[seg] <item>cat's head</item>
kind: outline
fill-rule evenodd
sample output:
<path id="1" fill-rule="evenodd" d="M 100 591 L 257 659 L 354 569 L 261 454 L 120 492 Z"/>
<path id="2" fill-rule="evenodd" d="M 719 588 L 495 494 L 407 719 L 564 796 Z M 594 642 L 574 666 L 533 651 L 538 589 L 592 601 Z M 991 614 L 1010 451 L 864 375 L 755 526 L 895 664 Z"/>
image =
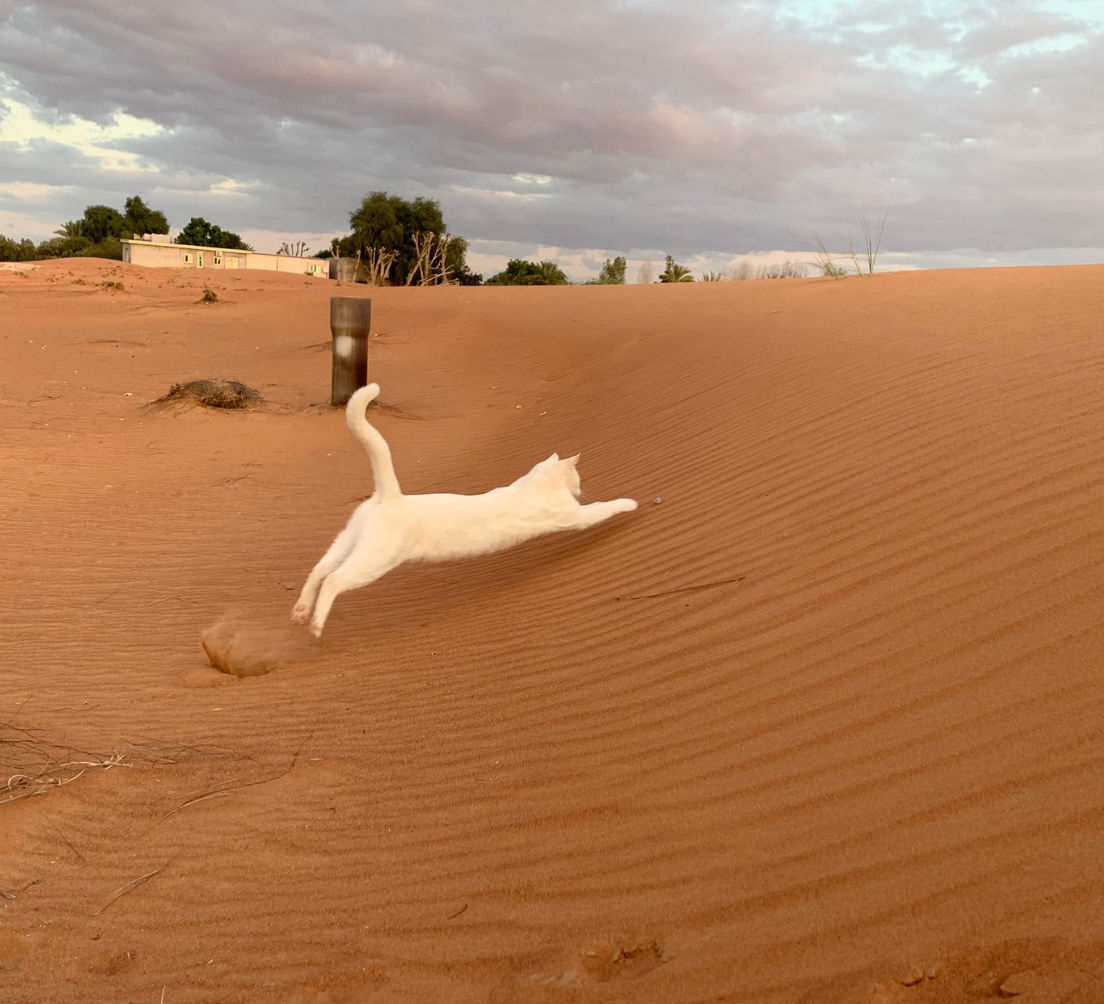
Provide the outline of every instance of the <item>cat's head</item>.
<path id="1" fill-rule="evenodd" d="M 556 487 L 565 487 L 576 498 L 580 495 L 581 491 L 580 477 L 577 468 L 580 455 L 564 459 L 560 459 L 557 453 L 553 453 L 550 457 L 536 465 L 530 474 L 539 476 L 541 481 Z"/>

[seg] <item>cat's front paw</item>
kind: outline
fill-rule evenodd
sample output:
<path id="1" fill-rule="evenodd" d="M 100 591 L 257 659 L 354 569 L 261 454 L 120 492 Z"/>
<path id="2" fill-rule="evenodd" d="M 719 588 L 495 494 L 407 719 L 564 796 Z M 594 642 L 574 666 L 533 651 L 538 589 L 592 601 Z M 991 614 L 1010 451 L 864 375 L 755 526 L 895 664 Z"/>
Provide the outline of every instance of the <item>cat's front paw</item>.
<path id="1" fill-rule="evenodd" d="M 308 631 L 317 639 L 321 636 L 324 625 L 316 621 L 312 621 L 309 626 Z"/>
<path id="2" fill-rule="evenodd" d="M 638 503 L 632 499 L 625 498 L 617 500 L 621 512 L 630 512 L 636 510 L 638 507 Z"/>
<path id="3" fill-rule="evenodd" d="M 308 620 L 312 609 L 304 602 L 300 601 L 294 607 L 291 616 L 291 620 L 297 624 L 305 624 Z"/>

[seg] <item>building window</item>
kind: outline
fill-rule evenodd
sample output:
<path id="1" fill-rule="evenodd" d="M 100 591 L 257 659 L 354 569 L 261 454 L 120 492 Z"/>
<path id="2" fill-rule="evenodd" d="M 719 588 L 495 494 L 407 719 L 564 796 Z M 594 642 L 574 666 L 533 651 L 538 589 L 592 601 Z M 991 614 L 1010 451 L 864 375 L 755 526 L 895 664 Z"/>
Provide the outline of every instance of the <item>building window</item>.
<path id="1" fill-rule="evenodd" d="M 222 257 L 218 255 L 214 255 L 213 264 L 216 266 L 221 266 L 223 262 Z"/>
<path id="2" fill-rule="evenodd" d="M 190 253 L 184 253 L 184 264 L 191 264 L 193 259 L 192 254 Z"/>

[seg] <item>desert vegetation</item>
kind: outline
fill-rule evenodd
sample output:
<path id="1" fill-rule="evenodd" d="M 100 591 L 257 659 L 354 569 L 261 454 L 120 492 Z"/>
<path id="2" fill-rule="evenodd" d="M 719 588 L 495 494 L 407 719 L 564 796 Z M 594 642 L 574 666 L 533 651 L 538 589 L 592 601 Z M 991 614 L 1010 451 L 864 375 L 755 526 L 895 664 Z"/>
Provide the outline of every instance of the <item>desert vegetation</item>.
<path id="1" fill-rule="evenodd" d="M 347 259 L 341 270 L 342 279 L 379 286 L 416 285 L 625 285 L 628 262 L 623 254 L 606 259 L 596 277 L 573 282 L 558 261 L 511 258 L 502 270 L 485 279 L 467 264 L 468 241 L 448 229 L 439 202 L 420 196 L 410 200 L 384 191 L 369 192 L 349 215 L 350 233 L 332 239 L 329 247 L 314 253 L 314 257 Z M 846 235 L 844 252 L 832 252 L 816 228 L 800 243 L 811 259 L 758 264 L 746 258 L 720 270 L 711 268 L 696 275 L 669 253 L 657 278 L 652 261 L 641 262 L 636 277 L 637 284 L 741 281 L 805 277 L 810 269 L 820 276 L 873 275 L 880 252 L 889 207 L 873 212 L 855 207 L 858 236 Z M 122 211 L 103 205 L 89 205 L 80 219 L 66 221 L 44 242 L 0 236 L 0 262 L 20 262 L 69 257 L 122 258 L 121 240 L 131 235 L 168 234 L 171 226 L 164 212 L 150 208 L 138 194 L 127 198 Z M 240 235 L 194 215 L 175 237 L 175 244 L 254 251 Z M 283 240 L 276 254 L 304 257 L 311 251 L 304 240 Z"/>
<path id="2" fill-rule="evenodd" d="M 376 285 L 478 285 L 483 276 L 472 273 L 466 264 L 467 240 L 448 231 L 438 201 L 418 197 L 409 201 L 382 191 L 368 193 L 350 216 L 351 234 L 334 239 L 328 252 L 321 252 L 318 257 L 340 256 L 357 259 L 357 279 Z"/>

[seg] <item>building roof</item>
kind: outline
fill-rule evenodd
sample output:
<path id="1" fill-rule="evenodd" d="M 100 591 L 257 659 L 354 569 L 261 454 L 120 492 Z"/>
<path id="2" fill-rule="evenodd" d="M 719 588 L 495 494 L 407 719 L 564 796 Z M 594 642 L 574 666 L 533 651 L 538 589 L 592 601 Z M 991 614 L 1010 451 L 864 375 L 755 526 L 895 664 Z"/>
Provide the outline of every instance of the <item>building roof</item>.
<path id="1" fill-rule="evenodd" d="M 251 250 L 232 248 L 224 248 L 208 246 L 185 245 L 170 241 L 152 241 L 140 238 L 133 239 L 121 239 L 121 243 L 143 246 L 168 247 L 189 250 L 207 250 L 221 252 L 232 252 L 238 254 L 251 254 L 258 253 Z M 284 256 L 288 257 L 301 257 L 299 256 Z"/>

